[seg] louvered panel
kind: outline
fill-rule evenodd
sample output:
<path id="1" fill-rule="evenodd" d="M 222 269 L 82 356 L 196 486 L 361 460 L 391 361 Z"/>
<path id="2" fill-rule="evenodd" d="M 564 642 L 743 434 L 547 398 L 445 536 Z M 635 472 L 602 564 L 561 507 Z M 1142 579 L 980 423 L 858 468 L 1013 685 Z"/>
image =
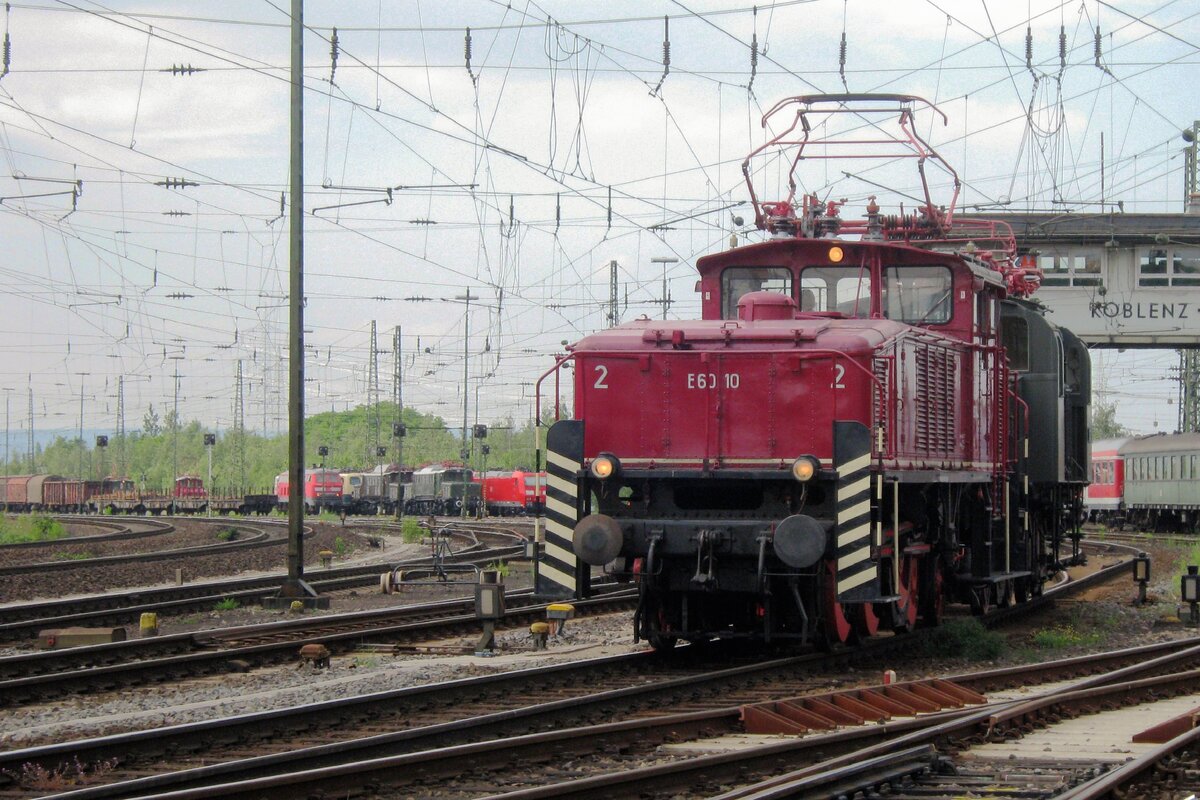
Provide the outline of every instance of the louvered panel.
<path id="1" fill-rule="evenodd" d="M 873 422 L 875 427 L 883 431 L 884 450 L 890 450 L 891 434 L 890 426 L 891 418 L 888 407 L 891 398 L 895 396 L 893 381 L 892 358 L 880 355 L 873 360 L 872 371 L 879 383 L 873 387 Z M 876 454 L 882 456 L 884 452 Z M 896 352 L 893 348 L 893 357 Z"/>
<path id="2" fill-rule="evenodd" d="M 917 454 L 933 457 L 950 457 L 955 453 L 956 433 L 956 420 L 955 391 L 959 354 L 949 348 L 924 345 L 920 345 L 914 354 L 915 358 L 916 398 L 914 418 L 914 449 Z"/>
<path id="3" fill-rule="evenodd" d="M 916 452 L 924 454 L 929 452 L 929 353 L 927 348 L 921 347 L 916 350 L 916 391 L 915 416 L 915 439 L 914 444 Z"/>

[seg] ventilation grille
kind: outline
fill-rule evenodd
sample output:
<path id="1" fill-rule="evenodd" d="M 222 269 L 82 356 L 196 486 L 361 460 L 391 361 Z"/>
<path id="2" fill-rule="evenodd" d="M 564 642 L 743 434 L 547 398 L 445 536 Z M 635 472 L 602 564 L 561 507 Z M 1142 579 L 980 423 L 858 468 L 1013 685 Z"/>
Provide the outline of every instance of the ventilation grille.
<path id="1" fill-rule="evenodd" d="M 918 347 L 915 353 L 916 369 L 915 448 L 917 452 L 932 455 L 950 456 L 955 448 L 955 397 L 958 354 L 951 350 L 937 347 Z"/>

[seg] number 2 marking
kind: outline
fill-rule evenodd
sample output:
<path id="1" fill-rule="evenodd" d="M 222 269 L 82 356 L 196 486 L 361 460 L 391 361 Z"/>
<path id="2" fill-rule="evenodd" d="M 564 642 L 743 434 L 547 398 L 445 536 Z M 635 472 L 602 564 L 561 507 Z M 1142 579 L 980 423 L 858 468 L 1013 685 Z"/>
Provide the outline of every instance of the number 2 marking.
<path id="1" fill-rule="evenodd" d="M 594 368 L 598 374 L 594 384 L 594 388 L 599 389 L 606 389 L 610 387 L 605 382 L 608 374 L 608 370 L 606 366 L 602 365 L 596 365 Z"/>
<path id="2" fill-rule="evenodd" d="M 846 388 L 842 381 L 845 374 L 845 367 L 841 364 L 835 364 L 836 376 L 832 388 L 841 389 Z"/>

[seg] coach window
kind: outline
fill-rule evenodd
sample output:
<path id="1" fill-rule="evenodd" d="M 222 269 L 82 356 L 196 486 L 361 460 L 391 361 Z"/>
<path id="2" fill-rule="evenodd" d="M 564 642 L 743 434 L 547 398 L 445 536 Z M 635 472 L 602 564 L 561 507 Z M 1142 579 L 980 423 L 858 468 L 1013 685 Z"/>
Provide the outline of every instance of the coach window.
<path id="1" fill-rule="evenodd" d="M 941 266 L 902 266 L 885 268 L 882 296 L 884 317 L 912 324 L 940 324 L 950 321 L 952 308 L 952 277 L 949 268 Z"/>
<path id="2" fill-rule="evenodd" d="M 1103 286 L 1102 269 L 1103 250 L 1081 250 L 1072 248 L 1069 252 L 1057 252 L 1053 250 L 1044 250 L 1037 258 L 1037 265 L 1043 272 L 1042 287 Z"/>
<path id="3" fill-rule="evenodd" d="M 742 296 L 750 292 L 759 291 L 772 291 L 793 297 L 791 271 L 785 268 L 755 267 L 731 267 L 723 270 L 721 291 L 722 301 L 722 316 L 726 319 L 736 319 L 738 303 Z"/>

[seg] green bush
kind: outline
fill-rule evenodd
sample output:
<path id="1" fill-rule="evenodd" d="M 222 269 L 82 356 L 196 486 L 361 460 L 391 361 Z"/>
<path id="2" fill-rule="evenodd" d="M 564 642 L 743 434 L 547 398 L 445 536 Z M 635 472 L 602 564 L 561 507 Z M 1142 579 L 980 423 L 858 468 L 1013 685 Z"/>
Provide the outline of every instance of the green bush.
<path id="1" fill-rule="evenodd" d="M 239 608 L 240 604 L 235 598 L 223 598 L 215 604 L 214 609 L 217 611 L 231 611 Z"/>
<path id="2" fill-rule="evenodd" d="M 507 577 L 510 573 L 510 567 L 508 563 L 502 560 L 500 561 L 492 562 L 485 567 L 485 570 L 498 572 L 501 578 Z"/>
<path id="3" fill-rule="evenodd" d="M 48 516 L 36 515 L 0 518 L 0 544 L 8 544 L 37 541 L 50 541 L 62 538 L 68 533 L 60 522 Z"/>
<path id="4" fill-rule="evenodd" d="M 343 557 L 350 551 L 350 547 L 347 541 L 341 536 L 336 536 L 332 549 L 337 557 Z"/>
<path id="5" fill-rule="evenodd" d="M 216 537 L 219 541 L 226 542 L 236 540 L 238 537 L 238 531 L 231 528 L 225 528 L 220 530 L 216 533 Z"/>
<path id="6" fill-rule="evenodd" d="M 424 530 L 419 524 L 417 519 L 410 517 L 405 517 L 402 522 L 402 538 L 405 543 L 419 543 L 424 536 Z"/>
<path id="7" fill-rule="evenodd" d="M 939 657 L 963 657 L 974 661 L 995 659 L 1003 653 L 1006 643 L 1004 636 L 985 628 L 980 621 L 974 618 L 951 620 L 931 632 L 926 639 L 925 647 L 929 655 Z"/>

